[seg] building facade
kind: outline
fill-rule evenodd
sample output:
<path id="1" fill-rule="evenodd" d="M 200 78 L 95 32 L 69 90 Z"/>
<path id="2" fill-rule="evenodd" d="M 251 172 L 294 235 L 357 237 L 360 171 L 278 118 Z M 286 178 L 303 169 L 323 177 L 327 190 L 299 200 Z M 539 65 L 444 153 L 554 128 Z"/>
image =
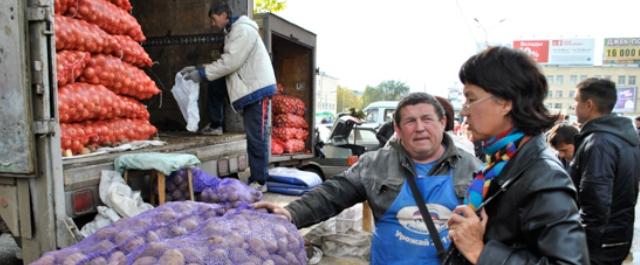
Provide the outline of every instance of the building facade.
<path id="1" fill-rule="evenodd" d="M 339 79 L 326 74 L 325 72 L 321 72 L 316 78 L 317 82 L 315 100 L 316 107 L 316 112 L 327 112 L 336 113 L 337 103 L 337 91 Z"/>
<path id="2" fill-rule="evenodd" d="M 618 96 L 619 100 L 626 95 L 633 95 L 626 98 L 626 107 L 615 112 L 627 116 L 635 116 L 640 115 L 640 98 L 637 91 L 640 74 L 640 68 L 638 65 L 620 66 L 611 66 L 607 65 L 601 66 L 562 66 L 544 65 L 542 68 L 549 85 L 549 93 L 544 103 L 552 113 L 558 113 L 566 115 L 575 115 L 575 96 L 577 84 L 586 79 L 592 77 L 608 79 L 616 83 L 619 92 Z"/>

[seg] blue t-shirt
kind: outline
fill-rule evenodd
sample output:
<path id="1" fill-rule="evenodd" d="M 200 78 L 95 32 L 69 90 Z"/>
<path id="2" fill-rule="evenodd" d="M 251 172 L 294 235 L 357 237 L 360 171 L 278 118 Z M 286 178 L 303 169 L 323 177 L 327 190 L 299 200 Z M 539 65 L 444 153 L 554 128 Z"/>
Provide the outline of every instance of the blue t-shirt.
<path id="1" fill-rule="evenodd" d="M 406 180 L 405 181 L 398 195 L 390 207 L 380 219 L 376 221 L 376 225 L 372 240 L 371 265 L 394 265 L 437 264 L 441 263 L 437 255 L 437 251 Z M 454 190 L 451 171 L 447 175 L 428 176 L 428 173 L 436 162 L 416 165 L 417 185 L 424 199 L 445 248 L 447 248 L 451 242 L 448 236 L 448 228 L 447 223 L 451 216 L 453 209 L 460 204 Z"/>

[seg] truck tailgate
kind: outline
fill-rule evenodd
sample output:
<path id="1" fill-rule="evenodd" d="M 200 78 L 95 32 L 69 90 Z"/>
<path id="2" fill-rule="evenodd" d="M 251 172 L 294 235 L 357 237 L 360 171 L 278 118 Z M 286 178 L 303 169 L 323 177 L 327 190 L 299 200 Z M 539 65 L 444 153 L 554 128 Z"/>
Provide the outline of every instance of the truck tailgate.
<path id="1" fill-rule="evenodd" d="M 166 142 L 166 145 L 150 147 L 137 150 L 111 153 L 107 154 L 86 157 L 68 158 L 63 159 L 63 166 L 66 190 L 75 186 L 96 185 L 99 181 L 100 175 L 100 171 L 106 169 L 113 170 L 113 161 L 121 155 L 125 154 L 147 152 L 167 152 L 188 153 L 196 155 L 203 162 L 210 159 L 215 159 L 223 156 L 240 152 L 245 152 L 246 148 L 246 138 L 244 134 L 236 133 L 227 133 L 221 136 L 206 136 L 191 134 L 184 132 L 170 132 L 168 133 L 160 133 L 159 139 Z"/>

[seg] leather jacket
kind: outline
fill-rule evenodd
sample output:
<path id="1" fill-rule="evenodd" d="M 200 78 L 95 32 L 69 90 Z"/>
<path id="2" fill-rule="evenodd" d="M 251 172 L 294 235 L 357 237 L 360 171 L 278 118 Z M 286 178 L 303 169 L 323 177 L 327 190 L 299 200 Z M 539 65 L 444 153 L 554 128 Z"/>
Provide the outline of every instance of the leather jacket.
<path id="1" fill-rule="evenodd" d="M 381 149 L 363 154 L 357 163 L 346 171 L 329 179 L 320 186 L 285 207 L 291 214 L 293 223 L 299 228 L 309 226 L 325 220 L 338 214 L 343 210 L 367 199 L 376 221 L 386 212 L 398 195 L 406 178 L 410 176 L 416 176 L 414 162 L 409 157 L 398 140 L 392 140 L 388 145 Z M 481 167 L 480 161 L 468 153 L 456 148 L 451 138 L 445 133 L 443 137 L 443 143 L 446 148 L 445 152 L 436 162 L 428 175 L 441 175 L 453 170 L 453 182 L 456 193 L 461 202 L 472 178 L 473 172 Z"/>
<path id="2" fill-rule="evenodd" d="M 548 148 L 542 135 L 537 135 L 528 140 L 491 184 L 487 197 L 492 197 L 507 181 L 511 183 L 507 188 L 486 205 L 488 220 L 484 238 L 485 246 L 476 264 L 589 264 L 589 259 L 584 230 L 581 226 L 576 201 L 576 192 L 570 178 L 557 158 Z"/>
<path id="3" fill-rule="evenodd" d="M 638 184 L 640 180 L 640 141 L 631 121 L 627 118 L 610 115 L 606 115 L 586 122 L 576 140 L 577 151 L 571 164 L 571 174 L 574 181 L 579 188 L 579 202 L 583 224 L 585 228 L 590 251 L 611 246 L 630 245 L 633 237 L 633 227 L 635 212 L 635 207 L 638 195 Z"/>

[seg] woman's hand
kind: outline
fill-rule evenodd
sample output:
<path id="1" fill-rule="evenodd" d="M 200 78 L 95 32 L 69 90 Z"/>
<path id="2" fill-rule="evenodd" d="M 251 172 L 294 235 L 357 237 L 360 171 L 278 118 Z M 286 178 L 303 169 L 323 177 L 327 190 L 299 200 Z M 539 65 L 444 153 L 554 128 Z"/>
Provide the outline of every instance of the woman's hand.
<path id="1" fill-rule="evenodd" d="M 253 204 L 252 203 L 253 208 L 258 209 L 266 209 L 269 213 L 273 213 L 278 215 L 284 218 L 290 222 L 292 221 L 292 217 L 289 211 L 285 209 L 285 208 L 278 205 L 270 202 L 261 201 Z"/>
<path id="2" fill-rule="evenodd" d="M 480 218 L 470 207 L 464 205 L 456 207 L 451 218 L 448 222 L 449 230 L 449 236 L 453 241 L 456 247 L 465 257 L 469 261 L 473 264 L 476 264 L 484 247 L 483 239 L 488 218 L 487 213 L 482 209 Z"/>

